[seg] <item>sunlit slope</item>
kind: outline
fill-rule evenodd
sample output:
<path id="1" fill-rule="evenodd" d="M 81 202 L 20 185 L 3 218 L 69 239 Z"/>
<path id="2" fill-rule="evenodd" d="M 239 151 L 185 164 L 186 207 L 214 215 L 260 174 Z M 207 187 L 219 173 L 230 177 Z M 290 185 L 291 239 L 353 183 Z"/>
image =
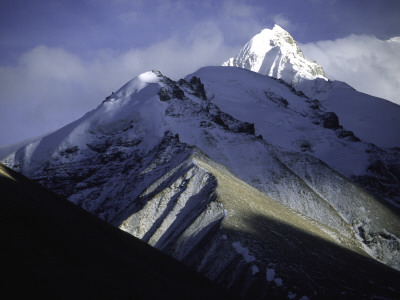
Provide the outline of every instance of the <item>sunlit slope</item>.
<path id="1" fill-rule="evenodd" d="M 203 299 L 207 298 L 220 299 L 231 299 L 235 295 L 227 295 L 223 290 L 182 264 L 133 237 L 111 226 L 89 213 L 0 164 L 0 180 L 1 200 L 0 221 L 2 229 L 2 258 L 0 271 L 2 276 L 2 292 L 8 299 L 19 299 L 36 297 L 54 299 L 189 299 Z"/>
<path id="2" fill-rule="evenodd" d="M 194 239 L 202 238 L 211 230 L 220 226 L 246 231 L 246 223 L 255 215 L 262 215 L 269 219 L 286 224 L 292 227 L 349 248 L 354 251 L 365 254 L 360 243 L 353 236 L 349 237 L 336 230 L 292 210 L 267 196 L 236 177 L 225 167 L 213 161 L 196 149 L 190 156 L 150 185 L 117 216 L 112 219 L 113 224 L 163 250 L 171 248 L 181 261 L 192 249 L 182 249 L 193 246 Z M 190 236 L 191 241 L 189 246 L 185 245 Z"/>
<path id="3" fill-rule="evenodd" d="M 201 155 L 197 155 L 194 160 L 197 164 L 215 176 L 218 183 L 216 191 L 218 192 L 219 198 L 224 207 L 227 211 L 228 217 L 224 219 L 224 225 L 228 228 L 234 228 L 246 231 L 251 229 L 247 227 L 250 219 L 257 215 L 262 215 L 276 223 L 284 223 L 292 227 L 335 243 L 342 242 L 342 244 L 357 252 L 362 252 L 359 244 L 331 229 L 327 226 L 313 220 L 290 209 L 269 197 L 253 187 L 234 176 L 227 168 Z"/>
<path id="4" fill-rule="evenodd" d="M 196 149 L 192 155 L 166 175 L 146 189 L 133 203 L 139 203 L 119 217 L 120 228 L 146 241 L 167 253 L 193 267 L 213 280 L 219 282 L 246 297 L 254 299 L 266 296 L 284 298 L 292 294 L 310 297 L 361 297 L 365 295 L 396 295 L 397 290 L 387 290 L 388 285 L 394 288 L 400 274 L 370 259 L 356 240 L 348 238 L 326 226 L 291 210 L 262 193 L 236 177 L 222 165 L 213 161 Z M 387 278 L 391 283 L 385 282 Z"/>

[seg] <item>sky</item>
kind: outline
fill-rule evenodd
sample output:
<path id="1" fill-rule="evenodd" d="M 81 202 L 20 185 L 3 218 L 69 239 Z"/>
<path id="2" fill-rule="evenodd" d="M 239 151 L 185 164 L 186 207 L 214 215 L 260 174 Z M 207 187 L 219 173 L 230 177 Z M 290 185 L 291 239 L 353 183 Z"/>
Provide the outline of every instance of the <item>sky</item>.
<path id="1" fill-rule="evenodd" d="M 204 66 L 219 65 L 232 56 L 252 37 L 263 29 L 278 24 L 289 32 L 299 44 L 308 59 L 315 60 L 322 65 L 328 78 L 345 81 L 360 91 L 379 96 L 400 104 L 400 41 L 387 41 L 400 35 L 400 0 L 285 0 L 277 1 L 259 0 L 181 1 L 165 0 L 0 0 L 0 146 L 11 144 L 55 130 L 77 119 L 100 104 L 102 100 L 129 80 L 143 72 L 156 69 L 172 79 L 178 79 Z"/>

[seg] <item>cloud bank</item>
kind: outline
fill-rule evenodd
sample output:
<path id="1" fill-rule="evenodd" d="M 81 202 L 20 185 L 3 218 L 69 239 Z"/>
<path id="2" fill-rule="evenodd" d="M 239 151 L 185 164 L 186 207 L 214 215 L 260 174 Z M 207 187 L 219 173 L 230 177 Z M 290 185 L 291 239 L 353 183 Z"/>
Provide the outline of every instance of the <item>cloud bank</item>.
<path id="1" fill-rule="evenodd" d="M 52 48 L 44 46 L 39 46 L 21 55 L 16 65 L 8 66 L 0 66 L 0 82 L 1 98 L 0 123 L 3 128 L 7 128 L 0 137 L 0 145 L 4 145 L 42 134 L 68 124 L 99 105 L 104 98 L 122 86 L 125 82 L 146 71 L 154 69 L 159 70 L 165 75 L 174 79 L 178 79 L 194 71 L 203 66 L 212 65 L 219 65 L 228 57 L 232 56 L 239 46 L 231 47 L 225 46 L 222 34 L 211 22 L 204 22 L 197 25 L 187 37 L 185 41 L 173 37 L 145 48 L 133 49 L 121 53 L 114 50 L 106 49 L 101 50 L 94 54 L 90 60 L 85 60 L 62 48 Z"/>
<path id="2" fill-rule="evenodd" d="M 400 38 L 395 38 L 388 40 L 381 40 L 373 36 L 357 35 L 351 35 L 347 37 L 330 41 L 323 41 L 312 43 L 304 44 L 300 46 L 307 58 L 311 60 L 316 60 L 324 69 L 327 77 L 331 79 L 343 81 L 349 84 L 359 91 L 389 100 L 400 105 Z"/>

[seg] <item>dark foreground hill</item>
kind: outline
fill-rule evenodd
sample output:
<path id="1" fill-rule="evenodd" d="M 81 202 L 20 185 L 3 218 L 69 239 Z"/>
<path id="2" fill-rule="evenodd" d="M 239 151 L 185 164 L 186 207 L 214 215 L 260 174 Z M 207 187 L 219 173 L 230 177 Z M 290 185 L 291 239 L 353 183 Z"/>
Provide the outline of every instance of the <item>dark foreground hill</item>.
<path id="1" fill-rule="evenodd" d="M 0 177 L 1 199 L 0 219 L 2 231 L 1 287 L 3 295 L 8 295 L 9 299 L 38 296 L 53 299 L 67 298 L 72 299 L 127 299 L 232 299 L 232 295 L 227 295 L 222 289 L 180 263 L 143 242 L 95 217 L 82 209 L 0 164 Z"/>

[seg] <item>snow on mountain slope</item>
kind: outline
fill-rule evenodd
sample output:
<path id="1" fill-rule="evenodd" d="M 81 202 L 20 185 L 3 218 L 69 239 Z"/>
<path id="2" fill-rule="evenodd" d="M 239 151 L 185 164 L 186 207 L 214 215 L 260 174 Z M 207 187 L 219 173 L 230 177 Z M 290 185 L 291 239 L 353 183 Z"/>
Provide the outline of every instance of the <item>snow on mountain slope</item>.
<path id="1" fill-rule="evenodd" d="M 331 170 L 326 164 L 312 156 L 318 157 L 346 176 L 355 177 L 368 187 L 370 183 L 383 182 L 388 187 L 386 167 L 397 168 L 394 163 L 389 163 L 388 154 L 382 150 L 372 150 L 349 132 L 341 128 L 334 114 L 327 113 L 319 103 L 306 98 L 285 83 L 243 69 L 219 67 L 209 67 L 198 70 L 197 75 L 175 82 L 155 71 L 146 73 L 131 81 L 104 101 L 97 109 L 87 114 L 81 119 L 34 143 L 22 148 L 7 158 L 4 162 L 115 225 L 119 224 L 125 213 L 132 214 L 140 201 L 132 203 L 133 199 L 139 199 L 150 186 L 186 160 L 192 151 L 189 145 L 197 146 L 212 159 L 227 166 L 236 176 L 267 194 L 272 198 L 330 228 L 332 236 L 340 243 L 348 239 L 359 238 L 367 251 L 376 258 L 394 267 L 399 267 L 400 255 L 398 249 L 392 252 L 400 234 L 400 225 L 398 217 L 372 197 L 356 187 L 344 177 Z M 291 163 L 296 159 L 312 167 L 309 172 L 300 171 Z M 388 200 L 396 201 L 396 184 L 389 188 Z M 378 162 L 383 163 L 383 170 L 371 167 Z M 202 174 L 188 176 L 201 180 Z M 158 236 L 153 238 L 155 244 L 161 234 L 153 232 Z M 367 240 L 366 236 L 374 236 L 373 242 Z M 203 193 L 194 189 L 188 194 Z M 382 195 L 382 188 L 376 190 L 377 194 Z M 184 179 L 181 188 L 187 187 Z M 329 190 L 320 185 L 329 185 Z M 368 174 L 377 170 L 379 174 Z M 372 180 L 366 180 L 367 174 Z M 284 147 L 285 151 L 275 146 Z M 391 234 L 380 234 L 386 231 Z M 313 174 L 319 174 L 317 179 Z"/>
<path id="2" fill-rule="evenodd" d="M 244 68 L 262 74 L 277 78 L 281 78 L 287 82 L 295 85 L 300 81 L 304 79 L 310 79 L 321 78 L 326 79 L 322 67 L 315 63 L 306 60 L 302 52 L 296 42 L 290 34 L 278 25 L 274 25 L 273 30 L 265 29 L 251 39 L 239 52 L 236 57 L 231 58 L 222 65 L 227 66 L 232 66 Z"/>
<path id="3" fill-rule="evenodd" d="M 271 78 L 237 68 L 215 67 L 205 67 L 187 77 L 196 76 L 201 78 L 210 100 L 229 114 L 238 119 L 254 123 L 257 135 L 261 134 L 265 140 L 273 145 L 281 147 L 286 150 L 312 153 L 315 156 L 323 160 L 343 173 L 352 172 L 356 174 L 364 172 L 367 164 L 367 155 L 364 150 L 369 146 L 362 143 L 357 143 L 357 138 L 339 127 L 339 123 L 335 124 L 333 115 L 331 124 L 323 124 L 329 122 L 330 114 L 319 102 L 308 99 L 282 83 Z M 349 160 L 353 162 L 352 166 L 348 165 Z"/>
<path id="4" fill-rule="evenodd" d="M 359 92 L 344 82 L 336 81 L 327 81 L 316 79 L 314 80 L 303 80 L 296 85 L 296 89 L 303 92 L 312 99 L 318 99 L 327 109 L 336 113 L 344 126 L 352 131 L 363 140 L 373 143 L 380 147 L 388 148 L 393 147 L 400 147 L 400 136 L 399 132 L 400 126 L 400 106 L 387 100 Z"/>
<path id="5" fill-rule="evenodd" d="M 272 78 L 238 68 L 216 67 L 206 67 L 189 76 L 201 77 L 206 89 L 208 98 L 223 110 L 237 119 L 255 124 L 255 131 L 257 135 L 261 134 L 268 143 L 286 150 L 310 154 L 320 159 L 340 173 L 350 178 L 369 176 L 376 178 L 376 182 L 382 182 L 382 176 L 386 185 L 378 192 L 374 187 L 365 185 L 366 188 L 396 205 L 400 205 L 400 198 L 394 195 L 399 194 L 399 164 L 400 152 L 395 149 L 379 149 L 373 145 L 361 141 L 346 127 L 342 127 L 342 120 L 334 113 L 325 108 L 325 102 L 311 99 L 296 91 L 292 87 Z M 373 167 L 377 162 L 381 162 L 390 172 L 380 171 Z M 387 134 L 387 136 L 394 136 L 398 132 L 392 129 Z M 391 196 L 384 195 L 387 190 L 391 190 Z M 380 136 L 384 136 L 387 132 L 382 132 Z M 374 111 L 373 107 L 368 109 Z"/>
<path id="6" fill-rule="evenodd" d="M 338 81 L 330 81 L 325 78 L 322 67 L 305 59 L 303 54 L 293 37 L 276 24 L 272 30 L 266 29 L 252 38 L 239 52 L 236 57 L 228 59 L 222 66 L 233 66 L 242 68 L 283 80 L 292 85 L 296 90 L 301 91 L 310 98 L 320 100 L 326 109 L 337 114 L 343 126 L 349 130 L 353 131 L 355 135 L 365 141 L 373 143 L 380 147 L 400 147 L 400 106 L 379 98 L 358 92 L 345 83 Z"/>

